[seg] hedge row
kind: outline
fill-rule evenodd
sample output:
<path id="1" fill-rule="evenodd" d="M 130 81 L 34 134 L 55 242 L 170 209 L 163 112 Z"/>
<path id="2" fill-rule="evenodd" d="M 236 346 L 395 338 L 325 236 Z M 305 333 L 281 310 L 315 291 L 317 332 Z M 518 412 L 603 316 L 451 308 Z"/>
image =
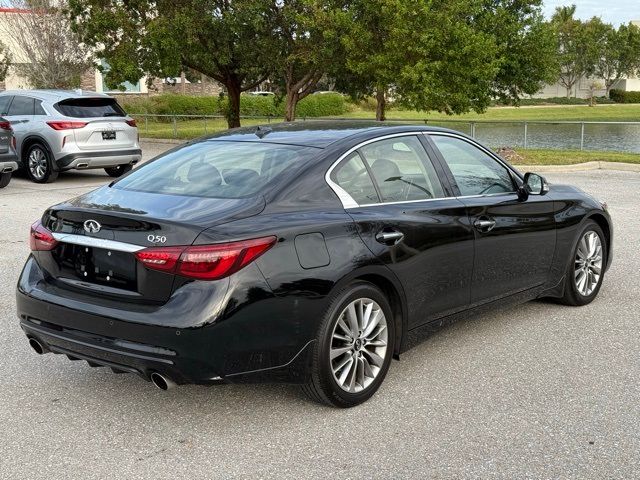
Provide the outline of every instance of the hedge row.
<path id="1" fill-rule="evenodd" d="M 625 91 L 617 89 L 612 89 L 610 92 L 610 98 L 617 103 L 640 103 L 640 91 Z"/>
<path id="2" fill-rule="evenodd" d="M 117 99 L 127 113 L 136 114 L 163 115 L 224 115 L 228 108 L 228 98 L 213 96 L 192 96 L 173 94 L 165 94 L 153 96 L 121 96 Z M 297 117 L 317 117 L 341 115 L 347 112 L 347 102 L 343 96 L 337 93 L 333 94 L 310 95 L 299 102 L 296 111 Z M 280 117 L 284 115 L 284 100 L 277 101 L 273 96 L 267 97 L 263 96 L 241 95 L 240 115 L 245 116 L 273 116 Z"/>

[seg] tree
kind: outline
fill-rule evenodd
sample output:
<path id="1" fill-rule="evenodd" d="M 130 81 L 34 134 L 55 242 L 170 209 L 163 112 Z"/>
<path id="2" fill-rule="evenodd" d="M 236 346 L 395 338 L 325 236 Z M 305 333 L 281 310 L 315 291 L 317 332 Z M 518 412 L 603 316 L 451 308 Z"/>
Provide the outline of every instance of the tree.
<path id="1" fill-rule="evenodd" d="M 570 98 L 573 87 L 584 76 L 593 74 L 597 60 L 597 51 L 595 47 L 600 30 L 600 26 L 593 19 L 587 24 L 574 18 L 576 5 L 557 7 L 551 22 L 557 33 L 558 43 L 558 59 L 560 67 L 559 83 L 566 88 L 566 97 Z"/>
<path id="2" fill-rule="evenodd" d="M 11 47 L 15 70 L 26 78 L 32 88 L 52 88 L 67 89 L 80 87 L 82 74 L 93 66 L 91 53 L 89 49 L 72 30 L 69 19 L 65 13 L 65 2 L 57 0 L 14 0 L 9 3 L 13 10 L 5 14 L 2 33 L 11 40 Z"/>
<path id="3" fill-rule="evenodd" d="M 603 26 L 603 32 L 597 44 L 598 52 L 595 67 L 595 74 L 604 80 L 604 87 L 608 96 L 613 85 L 622 78 L 635 75 L 640 69 L 640 28 L 632 24 L 622 25 L 616 30 L 612 25 L 608 24 Z"/>
<path id="4" fill-rule="evenodd" d="M 298 102 L 313 92 L 318 83 L 331 68 L 332 63 L 340 58 L 340 16 L 345 2 L 321 0 L 283 0 L 278 8 L 277 29 L 279 36 L 279 47 L 276 53 L 277 60 L 272 81 L 285 91 L 285 121 L 295 120 L 295 112 Z"/>
<path id="5" fill-rule="evenodd" d="M 457 113 L 473 110 L 483 111 L 495 97 L 517 101 L 523 93 L 533 94 L 557 72 L 554 31 L 542 20 L 539 0 L 513 2 L 509 0 L 443 0 L 421 1 L 395 0 L 354 0 L 348 3 L 351 28 L 343 38 L 346 54 L 346 73 L 337 72 L 338 86 L 347 87 L 352 95 L 375 94 L 377 101 L 376 119 L 383 120 L 388 92 L 392 91 L 395 100 L 412 108 Z"/>
<path id="6" fill-rule="evenodd" d="M 240 127 L 240 93 L 254 88 L 264 81 L 274 70 L 278 36 L 274 28 L 278 8 L 276 2 L 268 0 L 156 0 L 70 0 L 70 13 L 75 28 L 87 42 L 97 49 L 97 55 L 109 63 L 110 69 L 106 76 L 107 84 L 116 85 L 124 81 L 137 82 L 142 76 L 165 77 L 177 77 L 184 69 L 190 69 L 217 80 L 225 86 L 230 101 L 226 114 L 229 128 Z"/>
<path id="7" fill-rule="evenodd" d="M 4 81 L 8 72 L 8 70 L 11 65 L 12 59 L 11 55 L 4 44 L 0 41 L 0 81 Z"/>
<path id="8" fill-rule="evenodd" d="M 515 2 L 507 0 L 493 1 L 483 1 L 484 6 L 475 21 L 477 27 L 493 37 L 496 45 L 499 68 L 491 86 L 491 95 L 505 103 L 517 103 L 523 95 L 531 95 L 537 92 L 546 84 L 557 81 L 559 71 L 557 37 L 553 27 L 545 21 L 540 9 L 541 2 L 537 0 Z"/>

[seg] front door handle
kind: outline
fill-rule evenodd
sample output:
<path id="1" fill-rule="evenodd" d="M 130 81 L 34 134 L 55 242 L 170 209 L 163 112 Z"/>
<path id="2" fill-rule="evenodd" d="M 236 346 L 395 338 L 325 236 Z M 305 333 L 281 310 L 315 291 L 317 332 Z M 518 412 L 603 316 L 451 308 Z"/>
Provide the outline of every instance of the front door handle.
<path id="1" fill-rule="evenodd" d="M 474 227 L 479 231 L 485 233 L 490 231 L 494 228 L 496 224 L 495 220 L 494 220 L 484 217 L 485 218 L 480 218 L 476 219 L 474 223 Z"/>
<path id="2" fill-rule="evenodd" d="M 395 245 L 400 242 L 404 239 L 404 234 L 397 230 L 382 230 L 376 234 L 376 241 L 382 244 L 386 245 L 391 246 Z"/>

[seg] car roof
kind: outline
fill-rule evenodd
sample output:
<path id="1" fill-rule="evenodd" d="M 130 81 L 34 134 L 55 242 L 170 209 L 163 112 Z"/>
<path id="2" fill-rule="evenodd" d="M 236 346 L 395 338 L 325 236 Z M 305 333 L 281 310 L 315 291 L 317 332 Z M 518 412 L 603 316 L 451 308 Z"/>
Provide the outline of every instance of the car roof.
<path id="1" fill-rule="evenodd" d="M 108 95 L 91 91 L 75 90 L 36 89 L 31 90 L 9 90 L 1 92 L 1 95 L 22 95 L 34 97 L 44 100 L 55 102 L 63 100 L 78 98 L 93 98 L 97 97 L 102 98 L 107 98 L 110 96 Z"/>
<path id="2" fill-rule="evenodd" d="M 375 137 L 379 135 L 407 132 L 437 131 L 446 132 L 454 132 L 447 129 L 425 125 L 397 124 L 399 123 L 368 121 L 351 121 L 330 120 L 325 121 L 315 120 L 271 124 L 233 129 L 205 137 L 201 141 L 217 140 L 273 143 L 325 148 L 337 142 L 355 136 L 368 136 Z"/>

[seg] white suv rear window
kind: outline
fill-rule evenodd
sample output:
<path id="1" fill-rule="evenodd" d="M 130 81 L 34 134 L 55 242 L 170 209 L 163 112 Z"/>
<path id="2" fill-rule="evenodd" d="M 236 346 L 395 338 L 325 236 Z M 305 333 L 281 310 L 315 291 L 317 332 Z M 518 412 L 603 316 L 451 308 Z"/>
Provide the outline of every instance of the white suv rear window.
<path id="1" fill-rule="evenodd" d="M 56 110 L 65 116 L 78 118 L 107 117 L 113 116 L 122 117 L 127 115 L 118 104 L 115 99 L 109 98 L 78 98 L 74 99 L 64 100 L 55 105 Z"/>

